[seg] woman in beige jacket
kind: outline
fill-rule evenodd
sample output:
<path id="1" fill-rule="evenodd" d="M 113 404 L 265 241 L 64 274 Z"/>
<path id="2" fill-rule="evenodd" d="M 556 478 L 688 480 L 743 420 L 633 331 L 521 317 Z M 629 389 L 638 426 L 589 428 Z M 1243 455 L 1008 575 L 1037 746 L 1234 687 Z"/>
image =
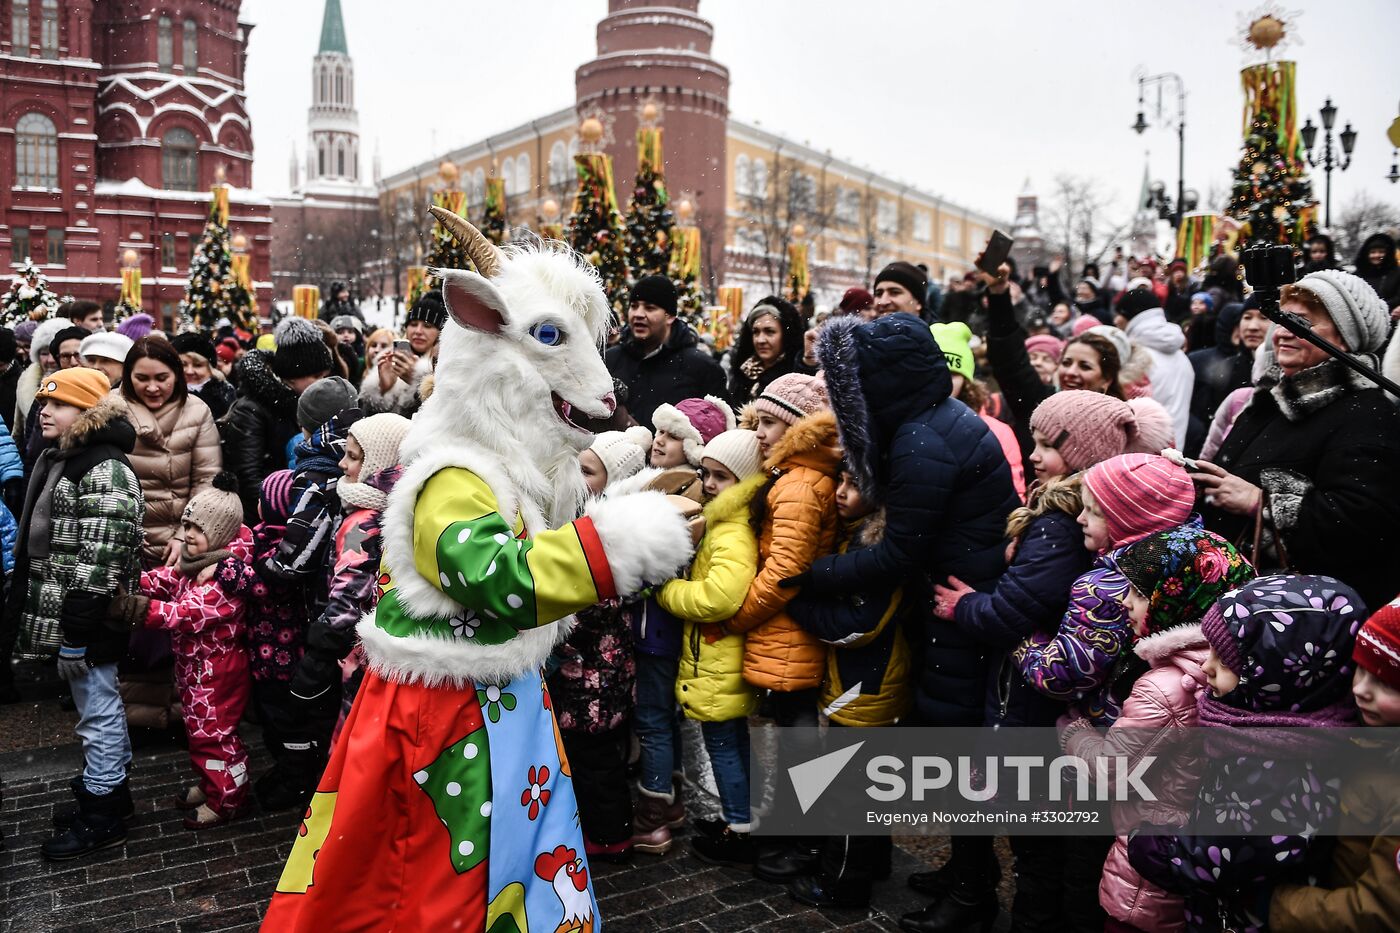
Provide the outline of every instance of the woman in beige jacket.
<path id="1" fill-rule="evenodd" d="M 135 342 L 125 361 L 121 391 L 129 409 L 128 417 L 137 430 L 137 443 L 128 460 L 141 483 L 146 503 L 143 564 L 148 568 L 178 559 L 178 535 L 183 508 L 196 493 L 209 486 L 222 465 L 219 435 L 213 418 L 205 402 L 187 392 L 180 356 L 166 338 L 152 335 Z"/>

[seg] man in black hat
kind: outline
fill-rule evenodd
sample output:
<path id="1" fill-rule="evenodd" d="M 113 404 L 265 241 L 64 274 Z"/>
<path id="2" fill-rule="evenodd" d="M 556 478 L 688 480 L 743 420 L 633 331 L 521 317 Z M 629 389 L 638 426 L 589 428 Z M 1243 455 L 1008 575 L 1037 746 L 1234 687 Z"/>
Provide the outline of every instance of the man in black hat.
<path id="1" fill-rule="evenodd" d="M 918 267 L 905 261 L 896 261 L 885 266 L 875 278 L 873 291 L 874 307 L 877 316 L 899 312 L 906 312 L 922 317 L 928 289 L 927 275 Z"/>
<path id="2" fill-rule="evenodd" d="M 628 409 L 633 418 L 650 429 L 652 414 L 662 404 L 675 404 L 685 399 L 712 395 L 726 399 L 725 377 L 719 364 L 700 347 L 697 335 L 685 322 L 677 319 L 677 293 L 670 279 L 661 275 L 649 275 L 638 280 L 632 289 L 626 332 L 619 343 L 606 351 L 605 361 L 610 373 L 628 389 Z"/>

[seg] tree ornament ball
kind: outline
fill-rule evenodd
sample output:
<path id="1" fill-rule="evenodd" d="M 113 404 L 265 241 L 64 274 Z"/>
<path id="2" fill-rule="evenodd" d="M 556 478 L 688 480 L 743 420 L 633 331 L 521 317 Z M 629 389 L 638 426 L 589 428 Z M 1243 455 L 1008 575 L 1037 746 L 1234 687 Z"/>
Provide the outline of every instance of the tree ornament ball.
<path id="1" fill-rule="evenodd" d="M 123 252 L 122 257 L 123 264 L 127 267 L 134 267 L 138 264 L 139 258 L 137 251 L 131 248 L 129 248 Z"/>
<path id="2" fill-rule="evenodd" d="M 1264 161 L 1260 160 L 1254 162 L 1251 166 L 1251 172 L 1255 175 L 1260 175 L 1266 172 L 1267 168 L 1268 167 Z"/>
<path id="3" fill-rule="evenodd" d="M 1274 15 L 1264 15 L 1250 24 L 1248 35 L 1249 42 L 1260 50 L 1267 50 L 1273 48 L 1285 39 L 1286 31 L 1285 23 Z"/>
<path id="4" fill-rule="evenodd" d="M 642 114 L 643 121 L 650 123 L 655 121 L 659 115 L 659 108 L 653 103 L 648 103 L 643 107 Z"/>
<path id="5" fill-rule="evenodd" d="M 1274 219 L 1283 222 L 1289 216 L 1287 207 L 1281 205 L 1274 208 L 1272 215 Z"/>
<path id="6" fill-rule="evenodd" d="M 595 143 L 602 139 L 604 133 L 604 129 L 601 121 L 595 117 L 589 117 L 580 123 L 579 132 L 580 138 L 589 143 Z"/>
<path id="7" fill-rule="evenodd" d="M 794 239 L 800 239 L 804 238 L 806 234 L 806 230 L 804 225 L 798 222 L 792 229 L 792 235 Z"/>
<path id="8" fill-rule="evenodd" d="M 677 204 L 676 209 L 677 214 L 683 222 L 688 220 L 694 214 L 694 206 L 690 199 L 684 198 Z"/>
<path id="9" fill-rule="evenodd" d="M 236 250 L 245 250 L 248 245 L 248 241 L 245 235 L 241 233 L 233 237 L 232 242 L 233 248 Z"/>
<path id="10" fill-rule="evenodd" d="M 450 161 L 444 160 L 439 167 L 439 175 L 445 183 L 452 184 L 459 178 L 460 171 L 456 165 Z"/>

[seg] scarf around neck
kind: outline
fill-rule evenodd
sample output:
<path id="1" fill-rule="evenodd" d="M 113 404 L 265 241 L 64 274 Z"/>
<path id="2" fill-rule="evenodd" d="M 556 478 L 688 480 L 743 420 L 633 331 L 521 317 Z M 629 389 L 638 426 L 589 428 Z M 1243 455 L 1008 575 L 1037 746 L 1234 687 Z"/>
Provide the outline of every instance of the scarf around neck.
<path id="1" fill-rule="evenodd" d="M 233 556 L 231 550 L 225 549 L 210 551 L 194 557 L 186 556 L 182 550 L 179 565 L 180 573 L 188 579 L 195 579 L 201 571 L 210 566 L 217 564 L 225 559 Z"/>

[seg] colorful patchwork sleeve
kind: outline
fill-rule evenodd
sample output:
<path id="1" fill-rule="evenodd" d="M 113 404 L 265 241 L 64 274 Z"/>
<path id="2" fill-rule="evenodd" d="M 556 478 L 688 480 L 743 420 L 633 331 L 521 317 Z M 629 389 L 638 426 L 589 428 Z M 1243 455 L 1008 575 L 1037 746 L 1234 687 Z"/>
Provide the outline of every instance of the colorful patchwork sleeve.
<path id="1" fill-rule="evenodd" d="M 417 572 L 457 603 L 520 631 L 549 623 L 617 594 L 601 543 L 590 519 L 584 516 L 564 527 L 525 538 L 522 524 L 509 522 L 499 513 L 497 500 L 481 477 L 465 469 L 451 468 L 438 471 L 421 488 L 414 511 L 414 556 Z"/>
<path id="2" fill-rule="evenodd" d="M 1012 656 L 1027 683 L 1043 695 L 1059 699 L 1074 700 L 1104 685 L 1130 641 L 1130 634 L 1125 603 L 1129 585 L 1125 577 L 1113 570 L 1097 568 L 1080 576 L 1071 588 L 1069 606 L 1054 637 L 1036 633 L 1016 648 Z"/>

